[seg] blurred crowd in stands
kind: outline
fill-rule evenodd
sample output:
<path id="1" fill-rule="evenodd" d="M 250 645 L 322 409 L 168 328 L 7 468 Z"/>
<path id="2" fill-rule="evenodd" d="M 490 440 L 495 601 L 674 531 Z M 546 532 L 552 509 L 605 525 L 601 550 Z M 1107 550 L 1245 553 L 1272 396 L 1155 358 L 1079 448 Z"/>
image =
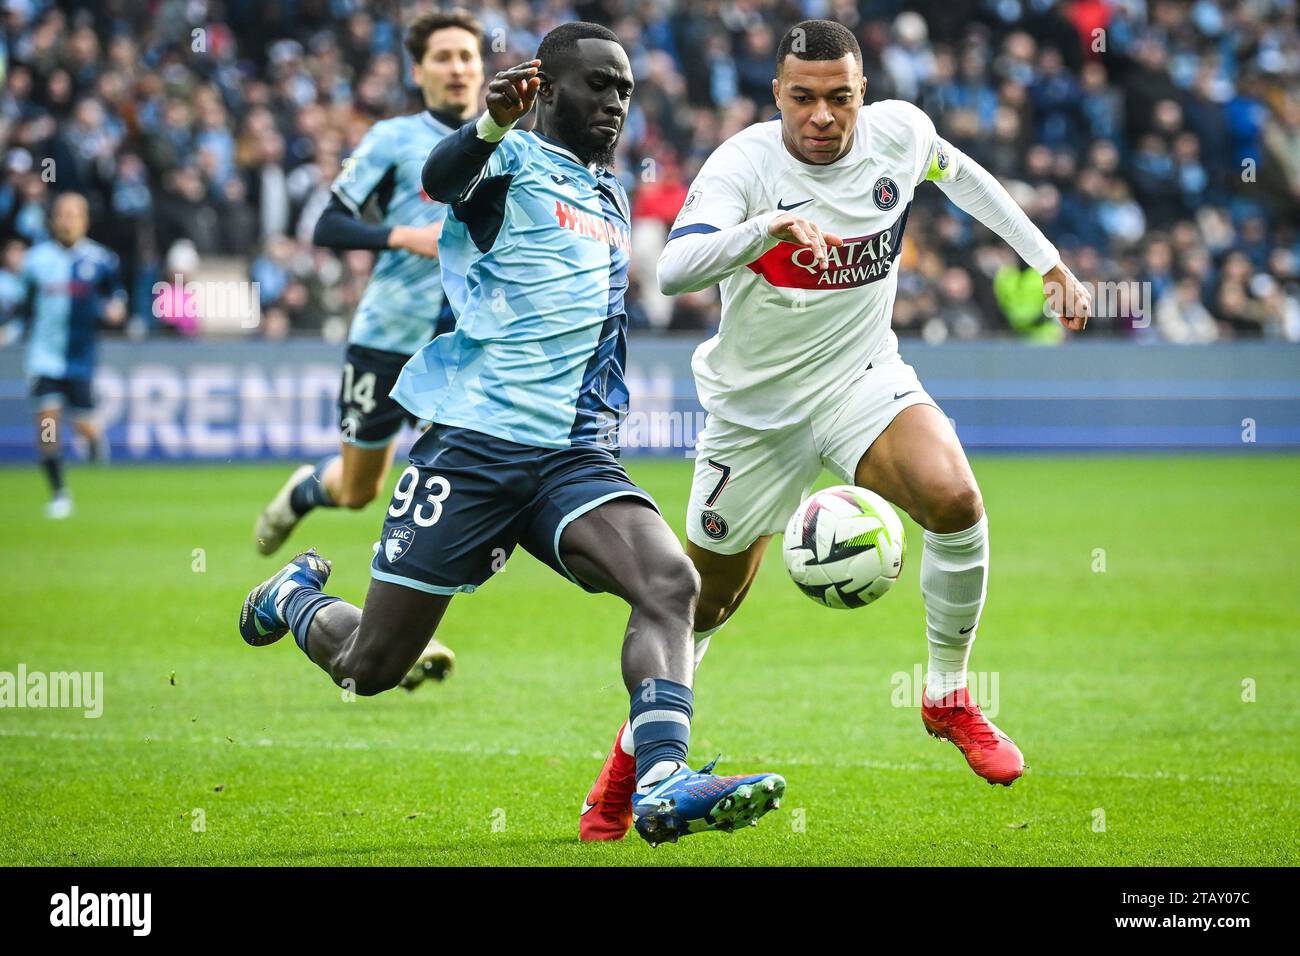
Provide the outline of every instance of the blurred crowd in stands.
<path id="1" fill-rule="evenodd" d="M 465 4 L 485 24 L 487 74 L 531 57 L 543 33 L 567 19 L 595 20 L 614 28 L 629 52 L 638 84 L 620 151 L 620 170 L 634 202 L 634 269 L 628 313 L 634 327 L 702 334 L 719 320 L 716 289 L 667 300 L 655 290 L 654 263 L 696 170 L 723 138 L 774 113 L 770 89 L 776 45 L 787 27 L 804 18 L 835 18 L 855 31 L 863 49 L 868 101 L 902 97 L 928 110 L 941 133 L 998 177 L 1099 294 L 1091 334 L 1192 344 L 1251 337 L 1300 342 L 1300 15 L 1296 0 L 612 0 L 488 0 Z M 196 334 L 203 323 L 154 304 L 178 295 L 169 285 L 231 260 L 259 286 L 263 334 L 343 335 L 372 263 L 370 252 L 337 254 L 311 246 L 310 236 L 341 163 L 374 120 L 420 108 L 401 41 L 402 23 L 433 4 L 390 0 L 5 0 L 0 109 L 0 310 L 11 310 L 12 273 L 26 246 L 45 237 L 51 197 L 75 189 L 92 202 L 92 235 L 120 255 L 136 334 Z M 1054 343 L 1067 334 L 1044 314 L 1041 283 L 1007 247 L 931 188 L 921 188 L 908 222 L 894 325 L 899 334 L 935 342 L 999 336 Z"/>

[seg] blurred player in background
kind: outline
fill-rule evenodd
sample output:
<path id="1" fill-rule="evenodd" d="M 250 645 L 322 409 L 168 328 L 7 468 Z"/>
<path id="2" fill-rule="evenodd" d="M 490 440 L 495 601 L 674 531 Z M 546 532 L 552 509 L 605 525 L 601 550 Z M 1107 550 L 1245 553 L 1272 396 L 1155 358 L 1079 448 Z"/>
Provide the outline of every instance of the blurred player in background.
<path id="1" fill-rule="evenodd" d="M 398 433 L 405 422 L 418 423 L 389 394 L 407 360 L 433 337 L 449 330 L 453 320 L 443 294 L 437 244 L 447 207 L 430 199 L 421 188 L 420 173 L 430 150 L 477 111 L 483 78 L 481 25 L 465 11 L 455 10 L 426 13 L 411 21 L 405 41 L 426 109 L 421 113 L 379 121 L 369 131 L 334 181 L 331 200 L 315 226 L 314 243 L 336 249 L 376 250 L 375 266 L 351 325 L 339 397 L 340 450 L 315 464 L 298 467 L 258 517 L 255 533 L 257 548 L 264 555 L 274 554 L 300 520 L 316 507 L 362 509 L 379 494 L 390 466 Z M 405 682 L 409 690 L 427 676 L 442 680 L 451 670 L 455 655 L 439 642 L 432 642 Z M 363 211 L 373 198 L 382 221 L 379 225 L 363 221 Z"/>
<path id="2" fill-rule="evenodd" d="M 620 655 L 635 753 L 635 813 L 638 832 L 653 844 L 702 830 L 745 826 L 778 804 L 785 782 L 776 774 L 721 777 L 686 767 L 693 703 L 691 626 L 699 578 L 649 495 L 629 479 L 610 444 L 629 397 L 623 380 L 631 216 L 625 191 L 609 167 L 629 108 L 634 83 L 628 58 L 613 32 L 591 23 L 568 23 L 546 34 L 535 60 L 497 74 L 489 86 L 486 113 L 436 146 L 423 168 L 428 193 L 453 205 L 442 240 L 444 284 L 458 316 L 455 330 L 430 342 L 403 368 L 394 394 L 409 412 L 435 424 L 418 440 L 392 497 L 363 609 L 322 593 L 331 565 L 310 550 L 248 594 L 239 623 L 244 641 L 260 647 L 291 631 L 303 652 L 338 683 L 366 695 L 393 688 L 432 635 L 455 593 L 473 591 L 495 574 L 518 544 L 584 590 L 617 594 L 632 608 Z M 512 130 L 537 101 L 537 131 Z"/>
<path id="3" fill-rule="evenodd" d="M 940 137 L 928 115 L 907 101 L 887 100 L 862 107 L 866 87 L 859 44 L 848 28 L 820 19 L 791 27 L 779 47 L 772 89 L 780 115 L 735 134 L 712 154 L 693 183 L 659 260 L 658 279 L 664 294 L 682 294 L 721 284 L 723 317 L 719 333 L 698 348 L 692 362 L 699 396 L 710 417 L 699 438 L 687 518 L 688 552 L 703 581 L 695 618 L 696 657 L 745 599 L 772 534 L 782 530 L 825 466 L 843 482 L 871 489 L 900 506 L 926 531 L 920 571 L 930 658 L 921 716 L 928 733 L 955 742 L 977 775 L 1009 786 L 1024 770 L 1017 746 L 985 718 L 967 694 L 967 660 L 985 598 L 988 563 L 987 528 L 981 495 L 956 434 L 898 350 L 890 319 L 898 282 L 897 260 L 914 191 L 925 182 L 936 183 L 952 201 L 1005 240 L 1053 287 L 1066 306 L 1060 322 L 1077 331 L 1085 325 L 1091 301 L 1050 243 L 991 175 Z M 587 840 L 620 839 L 629 826 L 631 756 L 624 727 L 584 805 L 579 832 Z"/>
<path id="4" fill-rule="evenodd" d="M 94 415 L 93 381 L 96 358 L 96 337 L 100 322 L 120 326 L 126 318 L 126 294 L 121 284 L 117 255 L 87 237 L 90 210 L 84 196 L 70 192 L 59 195 L 51 208 L 51 239 L 35 244 L 24 256 L 19 278 L 22 289 L 15 318 L 27 326 L 26 372 L 32 383 L 32 394 L 36 407 L 37 446 L 40 462 L 53 493 L 45 514 L 52 519 L 66 519 L 73 511 L 73 501 L 64 481 L 62 426 L 65 414 L 77 433 L 87 441 L 91 460 L 105 462 L 109 454 L 108 441 Z"/>

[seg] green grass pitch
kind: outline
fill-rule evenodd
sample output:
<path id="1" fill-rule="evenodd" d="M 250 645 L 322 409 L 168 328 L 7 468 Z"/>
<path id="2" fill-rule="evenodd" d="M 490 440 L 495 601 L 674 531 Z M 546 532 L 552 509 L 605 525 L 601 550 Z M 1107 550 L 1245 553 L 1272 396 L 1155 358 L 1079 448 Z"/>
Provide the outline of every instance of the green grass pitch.
<path id="1" fill-rule="evenodd" d="M 749 600 L 715 642 L 698 676 L 692 761 L 723 755 L 719 771 L 779 770 L 789 782 L 783 807 L 743 834 L 704 834 L 653 850 L 633 836 L 621 844 L 585 846 L 577 841 L 577 809 L 628 706 L 617 661 L 626 608 L 614 597 L 585 595 L 520 551 L 485 589 L 454 602 L 439 634 L 459 652 L 457 673 L 445 684 L 349 702 L 287 639 L 266 650 L 243 645 L 235 621 L 244 593 L 281 563 L 256 556 L 250 539 L 254 515 L 288 472 L 285 466 L 73 468 L 78 514 L 63 524 L 42 519 L 43 483 L 35 468 L 1 470 L 0 671 L 103 671 L 104 711 L 98 720 L 70 710 L 0 709 L 0 864 L 727 864 L 1293 864 L 1300 860 L 1294 829 L 1300 773 L 1300 653 L 1300 457 L 976 457 L 991 522 L 992 581 L 971 665 L 997 693 L 996 722 L 1023 747 L 1030 772 L 1012 788 L 990 787 L 970 772 L 954 746 L 928 738 L 910 698 L 912 670 L 924 660 L 917 527 L 901 582 L 880 603 L 853 613 L 818 608 L 787 581 L 774 547 Z M 355 602 L 363 596 L 383 504 L 360 513 L 313 514 L 289 544 L 318 547 L 335 562 L 333 591 Z M 680 532 L 690 468 L 684 461 L 631 461 L 630 472 L 653 493 Z"/>

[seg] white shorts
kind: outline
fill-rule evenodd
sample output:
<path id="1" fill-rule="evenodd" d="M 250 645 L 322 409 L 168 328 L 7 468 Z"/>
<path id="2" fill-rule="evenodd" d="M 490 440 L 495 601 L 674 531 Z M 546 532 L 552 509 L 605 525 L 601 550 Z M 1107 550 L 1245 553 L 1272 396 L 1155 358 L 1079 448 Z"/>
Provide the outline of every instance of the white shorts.
<path id="1" fill-rule="evenodd" d="M 802 422 L 775 430 L 750 429 L 709 415 L 695 447 L 697 453 L 687 516 L 687 538 L 693 543 L 717 554 L 733 554 L 745 550 L 759 537 L 783 531 L 789 519 L 810 490 L 824 466 L 841 481 L 853 485 L 857 464 L 872 444 L 902 410 L 918 403 L 938 407 L 922 386 L 913 368 L 899 357 L 868 369 L 848 387 L 828 389 L 827 401 L 810 409 Z"/>

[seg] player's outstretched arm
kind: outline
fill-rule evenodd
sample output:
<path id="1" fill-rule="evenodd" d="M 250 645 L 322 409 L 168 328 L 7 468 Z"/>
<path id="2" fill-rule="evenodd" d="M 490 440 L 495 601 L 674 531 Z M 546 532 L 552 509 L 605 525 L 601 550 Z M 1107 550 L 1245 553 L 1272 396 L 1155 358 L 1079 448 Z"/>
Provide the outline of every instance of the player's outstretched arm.
<path id="1" fill-rule="evenodd" d="M 508 130 L 532 108 L 540 82 L 537 73 L 541 61 L 532 60 L 498 73 L 488 85 L 487 110 L 476 123 L 463 126 L 454 134 L 443 139 L 431 152 L 422 170 L 422 186 L 431 198 L 444 203 L 458 202 L 468 194 L 483 174 L 490 158 Z"/>
<path id="2" fill-rule="evenodd" d="M 813 222 L 781 210 L 762 214 L 723 229 L 690 225 L 673 230 L 658 261 L 657 276 L 662 294 L 675 295 L 697 291 L 712 286 L 782 241 L 813 248 L 819 268 L 827 267 L 827 246 L 843 246 L 843 239 L 833 234 L 824 232 Z"/>
<path id="3" fill-rule="evenodd" d="M 322 212 L 314 228 L 312 240 L 315 245 L 333 249 L 349 250 L 354 249 L 377 250 L 388 248 L 390 227 L 365 222 L 353 213 L 335 194 Z"/>
<path id="4" fill-rule="evenodd" d="M 1091 298 L 1087 290 L 1063 263 L 1057 250 L 998 181 L 976 161 L 947 143 L 939 141 L 935 158 L 926 177 L 937 184 L 956 205 L 1001 237 L 1033 268 L 1043 276 L 1046 291 L 1062 325 L 1074 331 L 1081 331 L 1086 325 L 1091 309 Z"/>
<path id="5" fill-rule="evenodd" d="M 11 319 L 0 328 L 0 347 L 6 347 L 16 343 L 23 338 L 24 334 L 30 327 L 32 317 L 34 313 L 38 284 L 29 270 L 29 260 L 26 253 L 18 277 L 22 286 L 22 294 L 15 306 Z"/>
<path id="6" fill-rule="evenodd" d="M 433 258 L 437 256 L 437 244 L 442 228 L 441 222 L 425 226 L 387 226 L 365 222 L 343 203 L 335 194 L 318 220 L 313 233 L 313 244 L 323 247 L 342 250 L 361 249 L 369 250 L 402 249 L 424 257 Z"/>
<path id="7" fill-rule="evenodd" d="M 115 327 L 123 325 L 127 317 L 128 294 L 122 280 L 119 260 L 115 253 L 108 253 L 108 263 L 101 275 L 99 292 L 103 297 L 101 316 L 104 322 Z"/>

